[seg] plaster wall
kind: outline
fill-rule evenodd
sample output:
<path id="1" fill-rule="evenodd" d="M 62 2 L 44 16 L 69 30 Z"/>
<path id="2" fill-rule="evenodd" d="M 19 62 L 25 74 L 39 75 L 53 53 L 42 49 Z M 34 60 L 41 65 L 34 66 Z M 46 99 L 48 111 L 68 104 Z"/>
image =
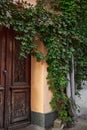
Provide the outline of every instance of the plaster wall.
<path id="1" fill-rule="evenodd" d="M 52 110 L 49 103 L 51 101 L 52 95 L 51 91 L 49 91 L 49 87 L 47 83 L 46 76 L 47 78 L 47 65 L 45 61 L 37 62 L 36 59 L 32 57 L 31 60 L 31 111 L 45 113 L 51 112 Z M 44 43 L 42 43 L 39 41 L 37 41 L 38 47 L 39 45 L 39 50 L 45 54 L 46 54 L 46 50 L 43 44 Z"/>

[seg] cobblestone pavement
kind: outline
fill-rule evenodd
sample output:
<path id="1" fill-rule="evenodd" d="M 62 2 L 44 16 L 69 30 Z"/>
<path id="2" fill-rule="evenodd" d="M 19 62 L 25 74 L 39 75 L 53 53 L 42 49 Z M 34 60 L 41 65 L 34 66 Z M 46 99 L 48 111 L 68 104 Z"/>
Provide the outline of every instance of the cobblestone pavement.
<path id="1" fill-rule="evenodd" d="M 45 130 L 47 129 L 34 125 L 30 125 L 28 126 L 23 128 L 15 129 L 18 130 Z"/>
<path id="2" fill-rule="evenodd" d="M 81 117 L 80 117 L 75 121 L 75 125 L 71 128 L 68 128 L 68 130 L 87 130 L 87 117 L 83 116 Z"/>
<path id="3" fill-rule="evenodd" d="M 65 128 L 64 130 L 87 130 L 87 116 L 83 116 L 79 117 L 77 120 L 76 118 L 75 125 L 71 128 L 67 128 L 69 129 Z M 23 128 L 17 129 L 15 130 L 53 130 L 51 129 L 47 129 L 34 125 L 30 125 L 28 126 Z"/>

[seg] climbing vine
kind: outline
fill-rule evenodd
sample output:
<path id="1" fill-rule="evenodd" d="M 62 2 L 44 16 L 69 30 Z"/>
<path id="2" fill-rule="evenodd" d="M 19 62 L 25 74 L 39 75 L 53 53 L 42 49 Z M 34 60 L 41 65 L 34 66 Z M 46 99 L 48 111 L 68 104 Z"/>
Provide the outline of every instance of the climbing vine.
<path id="1" fill-rule="evenodd" d="M 5 27 L 9 29 L 12 28 L 15 32 L 16 36 L 14 37 L 22 43 L 20 45 L 21 51 L 20 55 L 25 58 L 30 54 L 36 57 L 38 61 L 45 59 L 48 65 L 47 69 L 48 73 L 47 80 L 49 85 L 49 89 L 53 92 L 53 97 L 51 101 L 51 105 L 53 109 L 58 111 L 58 116 L 61 120 L 66 121 L 70 121 L 72 120 L 72 116 L 69 111 L 69 100 L 66 93 L 66 89 L 68 81 L 67 76 L 67 74 L 71 72 L 72 58 L 74 55 L 75 59 L 75 65 L 76 71 L 75 69 L 76 76 L 75 74 L 76 83 L 79 83 L 81 80 L 86 79 L 87 75 L 87 57 L 86 59 L 87 51 L 86 52 L 87 44 L 87 37 L 86 39 L 87 33 L 86 29 L 87 25 L 87 11 L 86 0 L 44 0 L 40 0 L 38 1 L 36 6 L 34 6 L 29 3 L 23 2 L 21 3 L 17 2 L 13 2 L 9 0 L 4 0 L 0 1 L 0 28 Z M 44 54 L 38 50 L 38 45 L 34 41 L 38 39 L 41 40 L 45 46 L 47 50 L 47 53 L 44 57 Z"/>

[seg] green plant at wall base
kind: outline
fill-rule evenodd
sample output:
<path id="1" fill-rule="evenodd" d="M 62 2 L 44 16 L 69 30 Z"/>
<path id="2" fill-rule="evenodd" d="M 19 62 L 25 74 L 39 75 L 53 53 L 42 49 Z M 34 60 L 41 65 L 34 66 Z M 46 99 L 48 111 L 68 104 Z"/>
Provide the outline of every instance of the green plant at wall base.
<path id="1" fill-rule="evenodd" d="M 86 0 L 48 0 L 42 1 L 44 0 L 39 0 L 36 6 L 33 7 L 32 5 L 25 2 L 21 3 L 15 2 L 14 3 L 9 0 L 4 0 L 0 1 L 0 26 L 3 26 L 9 29 L 12 28 L 15 32 L 15 38 L 21 42 L 20 46 L 21 50 L 21 54 L 19 54 L 23 57 L 27 57 L 29 53 L 30 54 L 36 57 L 38 61 L 45 59 L 48 65 L 47 69 L 48 73 L 47 80 L 49 85 L 49 89 L 53 92 L 53 97 L 51 101 L 51 105 L 53 109 L 58 111 L 58 116 L 61 120 L 66 121 L 71 121 L 72 119 L 72 115 L 70 115 L 69 110 L 69 100 L 66 94 L 66 89 L 68 81 L 67 76 L 67 72 L 68 74 L 71 70 L 71 66 L 72 56 L 76 57 L 75 58 L 75 63 L 76 71 L 75 69 L 76 77 L 76 82 L 78 83 L 82 80 L 87 78 L 87 50 L 86 52 L 87 44 L 87 37 L 86 39 L 87 33 L 86 29 L 87 25 L 87 7 Z M 47 50 L 47 54 L 45 57 L 38 49 L 38 45 L 36 45 L 35 40 L 39 40 L 38 39 L 42 41 L 41 44 L 43 43 L 45 46 Z"/>

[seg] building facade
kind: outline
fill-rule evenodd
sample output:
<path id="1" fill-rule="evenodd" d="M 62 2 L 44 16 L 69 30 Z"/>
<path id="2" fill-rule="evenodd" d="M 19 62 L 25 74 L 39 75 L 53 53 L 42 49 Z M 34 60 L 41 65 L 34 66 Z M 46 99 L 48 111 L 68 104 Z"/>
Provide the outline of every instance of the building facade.
<path id="1" fill-rule="evenodd" d="M 39 62 L 37 62 L 35 58 L 30 56 L 26 59 L 19 59 L 18 55 L 20 51 L 19 42 L 15 40 L 15 34 L 13 30 L 2 27 L 1 29 L 0 27 L 0 130 L 13 129 L 25 126 L 30 124 L 34 124 L 38 125 L 42 127 L 50 127 L 52 124 L 56 116 L 54 112 L 53 112 L 51 108 L 50 103 L 52 97 L 52 93 L 49 89 L 46 78 L 47 76 L 47 65 L 45 61 Z M 42 51 L 45 55 L 46 51 L 46 50 L 44 46 L 40 41 L 36 41 L 36 45 L 37 43 L 41 52 Z M 30 3 L 31 1 L 34 6 L 36 4 L 36 0 L 28 0 Z"/>

